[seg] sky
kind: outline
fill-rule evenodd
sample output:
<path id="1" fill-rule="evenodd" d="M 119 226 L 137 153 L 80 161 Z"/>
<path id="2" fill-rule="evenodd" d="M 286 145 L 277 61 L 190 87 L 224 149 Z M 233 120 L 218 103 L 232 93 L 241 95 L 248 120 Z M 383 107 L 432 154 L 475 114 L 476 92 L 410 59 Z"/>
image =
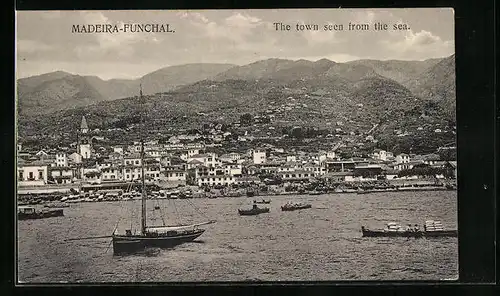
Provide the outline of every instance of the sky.
<path id="1" fill-rule="evenodd" d="M 190 63 L 226 63 L 242 65 L 269 58 L 300 59 L 317 60 L 325 58 L 338 62 L 345 62 L 359 59 L 398 60 L 420 60 L 445 57 L 454 53 L 454 14 L 452 8 L 413 8 L 409 9 L 303 9 L 227 10 L 115 11 L 18 11 L 16 19 L 16 77 L 21 78 L 56 71 L 62 71 L 82 75 L 94 75 L 104 79 L 120 78 L 133 79 L 164 67 Z M 73 25 L 84 25 L 109 24 L 122 28 L 127 24 L 168 24 L 174 33 L 158 32 L 72 33 Z M 318 24 L 319 31 L 297 31 L 296 24 Z M 370 25 L 370 30 L 348 30 L 348 23 Z M 343 24 L 343 31 L 323 30 L 326 24 Z M 274 23 L 290 24 L 291 31 L 276 31 Z M 376 22 L 388 24 L 388 31 L 377 31 L 373 29 Z M 392 30 L 392 24 L 407 24 L 407 30 Z"/>

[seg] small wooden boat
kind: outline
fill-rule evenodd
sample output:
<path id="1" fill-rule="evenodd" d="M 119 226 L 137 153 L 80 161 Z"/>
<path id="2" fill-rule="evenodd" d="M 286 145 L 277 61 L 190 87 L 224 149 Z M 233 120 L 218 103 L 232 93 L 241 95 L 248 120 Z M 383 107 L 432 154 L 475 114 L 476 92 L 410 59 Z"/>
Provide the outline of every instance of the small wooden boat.
<path id="1" fill-rule="evenodd" d="M 18 213 L 18 219 L 21 220 L 36 219 L 40 219 L 52 217 L 64 216 L 64 214 L 63 209 L 43 210 L 38 211 L 33 207 L 26 206 L 22 206 L 17 208 L 19 209 Z"/>
<path id="2" fill-rule="evenodd" d="M 311 191 L 307 194 L 312 195 L 320 195 L 323 193 L 320 191 Z"/>
<path id="3" fill-rule="evenodd" d="M 241 215 L 257 215 L 263 213 L 267 213 L 270 211 L 269 208 L 258 208 L 255 204 L 254 207 L 251 209 L 246 210 L 238 209 L 238 213 Z"/>
<path id="4" fill-rule="evenodd" d="M 160 206 L 155 206 L 154 208 L 155 210 L 159 210 L 160 208 Z"/>
<path id="5" fill-rule="evenodd" d="M 253 191 L 247 191 L 246 193 L 247 197 L 253 197 L 255 194 L 255 192 Z"/>
<path id="6" fill-rule="evenodd" d="M 288 203 L 281 207 L 282 211 L 292 211 L 304 209 L 312 208 L 312 205 L 308 204 L 296 203 Z"/>

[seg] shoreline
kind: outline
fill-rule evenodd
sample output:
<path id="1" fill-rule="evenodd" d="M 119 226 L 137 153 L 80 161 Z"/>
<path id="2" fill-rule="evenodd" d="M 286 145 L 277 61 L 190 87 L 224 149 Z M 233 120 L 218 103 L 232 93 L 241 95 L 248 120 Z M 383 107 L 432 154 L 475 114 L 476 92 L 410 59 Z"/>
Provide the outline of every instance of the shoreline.
<path id="1" fill-rule="evenodd" d="M 403 187 L 392 189 L 356 190 L 326 191 L 328 192 L 300 192 L 296 191 L 282 192 L 259 192 L 252 196 L 247 196 L 244 194 L 225 194 L 222 192 L 209 192 L 195 193 L 190 197 L 177 197 L 173 198 L 169 197 L 162 197 L 156 196 L 152 198 L 148 198 L 148 200 L 155 200 L 198 199 L 207 199 L 230 198 L 239 198 L 256 199 L 256 200 L 268 197 L 291 196 L 311 196 L 311 197 L 323 195 L 350 194 L 361 195 L 375 193 L 417 192 L 440 191 L 456 191 L 456 189 L 451 189 L 444 186 L 437 187 L 437 186 L 430 187 Z M 63 204 L 95 202 L 108 202 L 121 201 L 142 200 L 138 198 L 127 199 L 119 198 L 98 200 L 96 199 L 85 200 L 85 198 L 75 199 L 64 201 L 59 200 L 61 199 L 63 194 L 58 193 L 47 196 L 38 197 L 37 194 L 29 195 L 25 198 L 17 199 L 17 206 L 26 205 L 44 205 L 54 203 L 63 203 Z M 60 195 L 60 199 L 53 198 Z"/>

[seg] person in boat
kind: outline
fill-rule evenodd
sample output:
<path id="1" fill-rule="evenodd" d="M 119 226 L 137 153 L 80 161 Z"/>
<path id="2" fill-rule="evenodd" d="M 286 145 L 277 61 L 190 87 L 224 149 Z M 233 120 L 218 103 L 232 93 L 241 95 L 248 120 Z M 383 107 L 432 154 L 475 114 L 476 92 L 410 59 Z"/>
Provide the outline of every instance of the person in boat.
<path id="1" fill-rule="evenodd" d="M 253 209 L 256 210 L 257 208 L 257 206 L 254 202 L 253 207 Z"/>
<path id="2" fill-rule="evenodd" d="M 414 228 L 415 232 L 419 232 L 420 231 L 418 225 L 416 224 L 415 223 Z"/>

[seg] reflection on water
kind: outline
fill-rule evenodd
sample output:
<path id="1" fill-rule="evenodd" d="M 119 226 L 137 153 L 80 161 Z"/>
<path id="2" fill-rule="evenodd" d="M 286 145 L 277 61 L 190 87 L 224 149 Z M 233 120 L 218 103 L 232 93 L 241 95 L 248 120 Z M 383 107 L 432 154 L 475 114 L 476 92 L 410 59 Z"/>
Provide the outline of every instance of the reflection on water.
<path id="1" fill-rule="evenodd" d="M 203 226 L 208 230 L 194 242 L 177 246 L 170 250 L 150 249 L 138 254 L 126 256 L 114 256 L 109 239 L 77 241 L 64 241 L 69 238 L 109 235 L 120 220 L 119 230 L 139 226 L 140 201 L 72 204 L 70 208 L 65 208 L 65 216 L 39 220 L 18 221 L 18 257 L 19 280 L 23 282 L 61 282 L 198 281 L 369 280 L 436 280 L 456 277 L 458 273 L 457 238 L 362 238 L 360 226 L 381 227 L 389 221 L 422 225 L 426 219 L 440 220 L 448 228 L 457 228 L 457 214 L 456 191 L 437 192 L 420 192 L 357 194 L 337 194 L 313 196 L 291 196 L 271 197 L 270 212 L 256 216 L 239 216 L 236 209 L 250 206 L 252 199 L 242 198 L 175 200 L 164 200 L 149 203 L 148 216 L 152 225 L 162 224 L 162 220 L 154 206 L 159 203 L 166 218 L 166 224 L 198 222 L 208 220 L 217 220 L 216 224 Z M 282 212 L 280 208 L 286 201 L 300 201 L 312 203 L 313 208 L 292 212 Z"/>

